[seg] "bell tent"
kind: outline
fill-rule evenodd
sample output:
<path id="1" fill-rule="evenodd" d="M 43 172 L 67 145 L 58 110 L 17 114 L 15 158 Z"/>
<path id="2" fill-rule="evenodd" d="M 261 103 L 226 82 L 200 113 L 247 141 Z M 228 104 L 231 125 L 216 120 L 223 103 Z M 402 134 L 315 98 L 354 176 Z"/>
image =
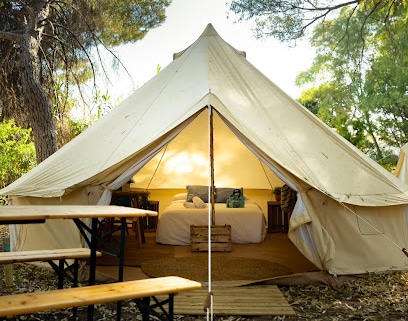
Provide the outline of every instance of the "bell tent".
<path id="1" fill-rule="evenodd" d="M 177 54 L 169 65 L 100 120 L 25 175 L 0 191 L 4 195 L 9 195 L 11 205 L 44 204 L 109 204 L 112 192 L 133 178 L 137 187 L 147 189 L 153 194 L 164 195 L 165 190 L 176 191 L 190 184 L 209 184 L 209 113 L 214 112 L 214 185 L 243 187 L 249 193 L 265 192 L 270 201 L 272 187 L 285 183 L 297 192 L 297 202 L 289 223 L 289 237 L 302 254 L 323 271 L 338 275 L 393 270 L 405 270 L 408 266 L 408 259 L 401 250 L 408 245 L 408 187 L 356 148 L 281 90 L 250 63 L 244 54 L 225 42 L 209 24 L 200 37 L 185 50 Z M 45 224 L 23 226 L 13 230 L 13 244 L 16 249 L 46 248 L 77 246 L 83 242 L 72 222 L 54 220 Z"/>

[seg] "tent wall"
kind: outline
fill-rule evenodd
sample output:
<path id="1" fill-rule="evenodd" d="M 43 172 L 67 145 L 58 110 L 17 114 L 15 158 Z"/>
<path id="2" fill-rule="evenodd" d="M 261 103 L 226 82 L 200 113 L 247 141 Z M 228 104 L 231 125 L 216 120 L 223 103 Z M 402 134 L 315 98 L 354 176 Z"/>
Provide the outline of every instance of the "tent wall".
<path id="1" fill-rule="evenodd" d="M 30 250 L 80 247 L 84 246 L 84 241 L 81 236 L 79 231 L 72 220 L 63 220 L 48 220 L 43 224 L 22 224 L 10 226 L 11 239 L 13 242 L 11 245 L 13 250 Z M 26 197 L 12 197 L 10 201 L 13 205 L 95 205 L 97 201 L 102 193 L 103 189 L 99 187 L 93 187 L 89 187 L 79 189 L 62 197 L 48 198 Z"/>
<path id="2" fill-rule="evenodd" d="M 408 247 L 408 231 L 407 226 L 408 210 L 407 206 L 369 207 L 364 207 L 338 203 L 327 196 L 315 190 L 300 194 L 308 210 L 290 221 L 289 237 L 305 256 L 320 268 L 334 275 L 353 274 L 391 270 L 408 270 L 408 259 L 400 249 Z M 313 247 L 310 243 L 309 234 L 313 242 Z"/>

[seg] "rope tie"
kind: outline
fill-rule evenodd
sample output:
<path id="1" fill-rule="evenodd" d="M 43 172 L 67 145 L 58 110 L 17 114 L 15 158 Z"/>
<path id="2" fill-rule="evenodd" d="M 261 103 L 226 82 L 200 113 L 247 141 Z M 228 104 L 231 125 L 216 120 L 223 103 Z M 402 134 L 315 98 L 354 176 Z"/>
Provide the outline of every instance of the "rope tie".
<path id="1" fill-rule="evenodd" d="M 209 310 L 211 306 L 211 297 L 213 296 L 213 292 L 209 291 L 211 292 L 208 292 L 204 303 L 204 307 L 203 308 L 204 312 L 207 312 L 208 308 Z"/>
<path id="2" fill-rule="evenodd" d="M 101 184 L 101 185 L 104 189 L 109 191 L 111 192 L 115 191 L 110 188 L 105 184 Z"/>

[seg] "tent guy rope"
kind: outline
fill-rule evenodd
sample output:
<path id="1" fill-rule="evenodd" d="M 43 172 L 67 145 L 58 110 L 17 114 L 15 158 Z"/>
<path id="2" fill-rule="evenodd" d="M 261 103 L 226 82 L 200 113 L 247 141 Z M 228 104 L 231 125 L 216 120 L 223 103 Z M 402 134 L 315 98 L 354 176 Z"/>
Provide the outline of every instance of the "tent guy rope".
<path id="1" fill-rule="evenodd" d="M 161 163 L 167 150 L 168 144 L 164 147 L 163 152 L 157 165 L 152 175 L 150 180 L 149 181 L 147 186 L 146 187 L 146 191 L 150 186 L 150 185 L 154 178 Z"/>

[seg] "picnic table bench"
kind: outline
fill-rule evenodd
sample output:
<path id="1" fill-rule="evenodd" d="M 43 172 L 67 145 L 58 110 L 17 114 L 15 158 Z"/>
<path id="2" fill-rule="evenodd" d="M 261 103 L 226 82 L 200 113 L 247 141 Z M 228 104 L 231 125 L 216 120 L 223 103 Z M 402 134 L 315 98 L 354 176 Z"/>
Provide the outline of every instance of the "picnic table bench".
<path id="1" fill-rule="evenodd" d="M 60 290 L 63 286 L 64 277 L 68 279 L 76 286 L 78 285 L 78 260 L 83 259 L 89 259 L 91 254 L 91 250 L 86 248 L 67 248 L 65 249 L 43 250 L 17 251 L 5 252 L 0 252 L 0 264 L 28 263 L 33 262 L 48 262 L 58 276 L 58 287 Z M 73 264 L 69 264 L 68 260 L 72 259 L 74 260 Z M 97 256 L 102 256 L 101 252 L 97 251 Z M 59 261 L 58 265 L 53 261 Z"/>
<path id="2" fill-rule="evenodd" d="M 38 224 L 43 223 L 49 220 L 62 219 L 69 219 L 73 221 L 90 249 L 89 270 L 89 277 L 88 284 L 92 285 L 96 283 L 96 259 L 98 246 L 102 245 L 107 253 L 111 254 L 118 259 L 118 281 L 123 281 L 123 274 L 125 251 L 125 243 L 126 219 L 148 216 L 157 216 L 157 212 L 148 210 L 118 206 L 90 205 L 17 205 L 15 206 L 0 206 L 0 224 Z M 103 231 L 102 236 L 100 232 L 101 223 L 103 218 L 115 218 L 120 219 L 121 225 L 109 231 Z M 120 231 L 120 240 L 114 247 L 107 241 L 108 237 L 112 236 L 116 231 Z M 92 320 L 93 310 L 93 305 L 88 305 L 88 319 Z M 119 321 L 121 317 L 121 305 L 118 301 L 117 314 L 117 320 Z M 90 225 L 87 219 L 91 220 Z"/>
<path id="3" fill-rule="evenodd" d="M 175 276 L 163 277 L 103 284 L 71 288 L 67 288 L 43 292 L 37 292 L 0 296 L 0 317 L 8 317 L 51 310 L 55 310 L 67 308 L 129 300 L 134 300 L 138 306 L 143 317 L 143 321 L 148 321 L 150 313 L 161 320 L 173 320 L 174 298 L 175 294 L 182 291 L 193 290 L 201 288 L 201 283 L 187 279 Z M 159 295 L 168 295 L 168 298 L 159 300 L 155 297 Z M 158 307 L 162 313 L 155 311 Z M 167 312 L 164 306 L 168 303 Z M 154 303 L 150 304 L 152 298 Z"/>

